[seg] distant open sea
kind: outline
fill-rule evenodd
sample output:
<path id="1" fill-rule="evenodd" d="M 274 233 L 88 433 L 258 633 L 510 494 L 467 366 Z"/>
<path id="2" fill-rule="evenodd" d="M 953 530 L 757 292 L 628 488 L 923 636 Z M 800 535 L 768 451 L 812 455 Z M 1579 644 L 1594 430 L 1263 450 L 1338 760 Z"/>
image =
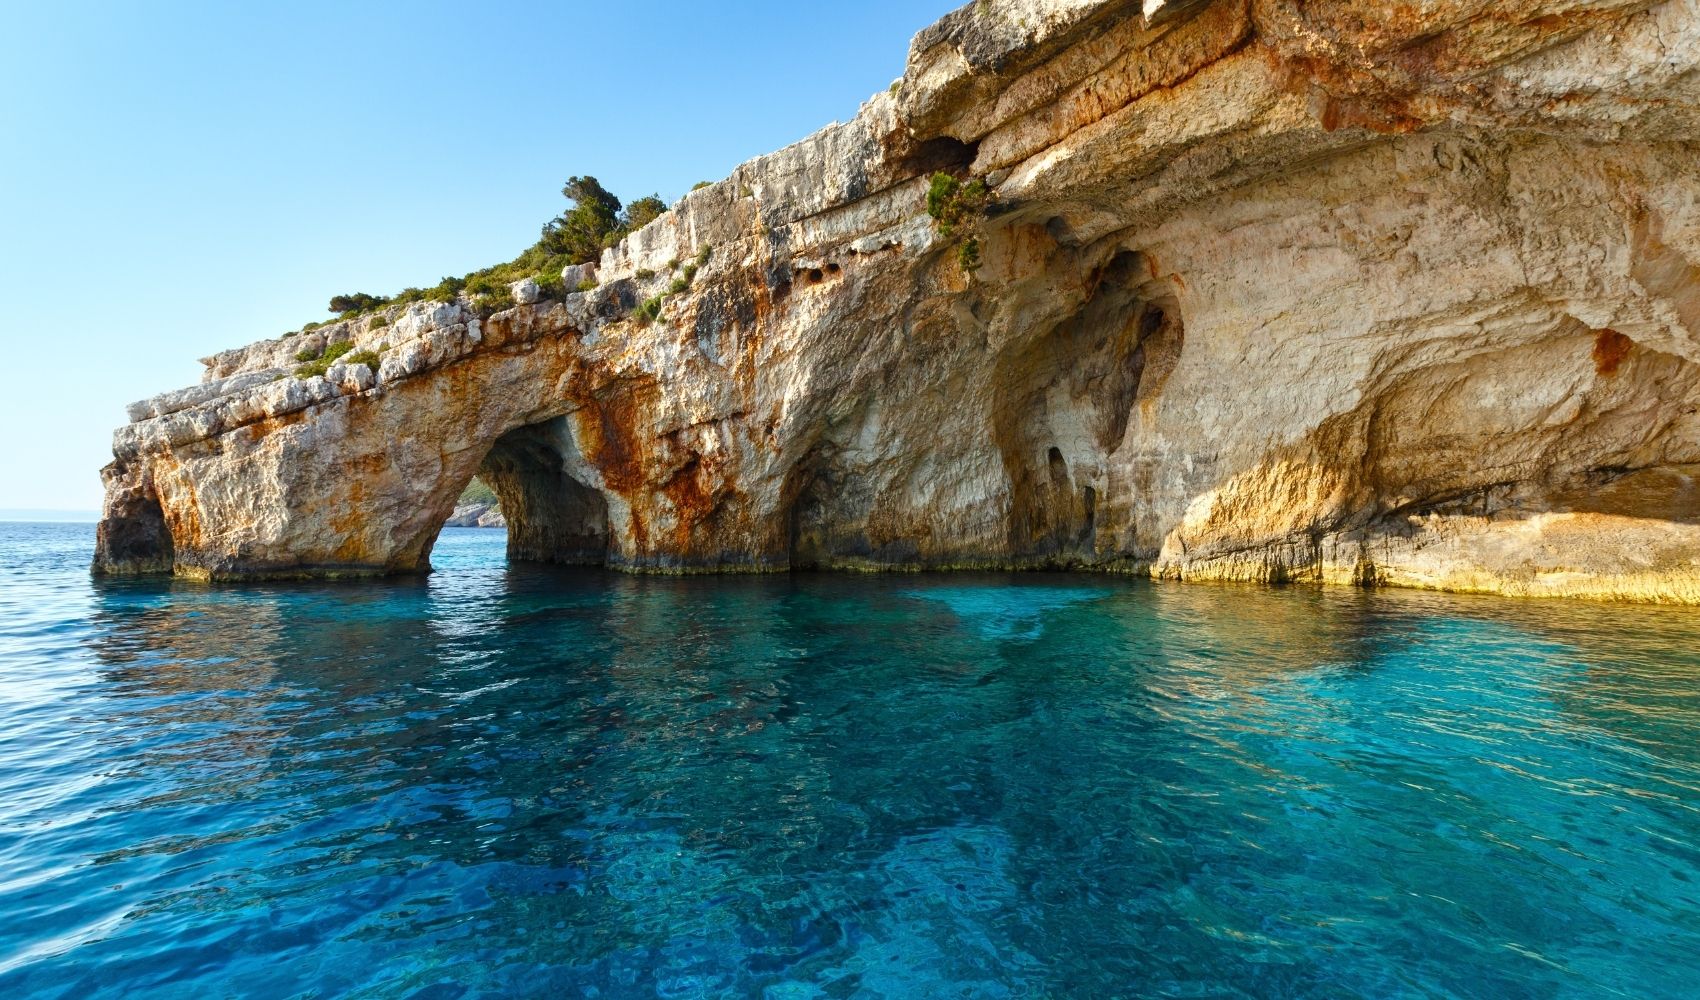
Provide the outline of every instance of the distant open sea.
<path id="1" fill-rule="evenodd" d="M 669 579 L 506 565 L 501 531 L 447 529 L 427 580 L 238 587 L 90 579 L 91 524 L 0 524 L 0 998 L 947 997 L 1693 997 L 1700 989 L 1700 611 L 1378 592 L 1183 585 L 1072 575 L 811 575 Z"/>

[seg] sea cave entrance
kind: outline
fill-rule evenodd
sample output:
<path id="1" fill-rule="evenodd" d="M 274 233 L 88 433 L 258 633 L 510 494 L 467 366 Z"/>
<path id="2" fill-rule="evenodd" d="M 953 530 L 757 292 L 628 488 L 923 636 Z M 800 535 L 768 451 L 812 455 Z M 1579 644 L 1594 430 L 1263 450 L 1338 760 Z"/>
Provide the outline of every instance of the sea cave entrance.
<path id="1" fill-rule="evenodd" d="M 507 525 L 509 561 L 592 566 L 606 565 L 609 545 L 608 508 L 602 493 L 577 478 L 578 453 L 565 417 L 512 430 L 495 441 L 476 475 L 494 490 Z"/>

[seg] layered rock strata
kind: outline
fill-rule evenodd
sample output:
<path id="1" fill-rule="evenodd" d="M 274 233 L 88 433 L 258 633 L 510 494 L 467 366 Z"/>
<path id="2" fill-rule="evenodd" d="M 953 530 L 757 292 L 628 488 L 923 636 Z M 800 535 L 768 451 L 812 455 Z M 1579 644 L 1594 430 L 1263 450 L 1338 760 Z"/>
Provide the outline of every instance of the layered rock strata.
<path id="1" fill-rule="evenodd" d="M 903 78 L 847 122 L 741 166 L 603 255 L 593 288 L 485 314 L 467 302 L 421 303 L 212 356 L 203 384 L 136 405 L 116 437 L 96 568 L 220 579 L 425 571 L 439 529 L 474 473 L 498 490 L 514 557 L 676 571 L 806 568 L 1079 567 L 1199 579 L 1387 584 L 1510 593 L 1700 602 L 1700 0 L 1382 4 L 1280 0 L 996 0 L 968 5 L 917 36 Z M 930 175 L 984 179 L 991 195 L 970 224 L 943 236 L 926 209 Z M 382 358 L 300 380 L 290 359 L 305 346 L 347 341 Z M 632 312 L 705 254 L 706 263 L 650 324 Z"/>

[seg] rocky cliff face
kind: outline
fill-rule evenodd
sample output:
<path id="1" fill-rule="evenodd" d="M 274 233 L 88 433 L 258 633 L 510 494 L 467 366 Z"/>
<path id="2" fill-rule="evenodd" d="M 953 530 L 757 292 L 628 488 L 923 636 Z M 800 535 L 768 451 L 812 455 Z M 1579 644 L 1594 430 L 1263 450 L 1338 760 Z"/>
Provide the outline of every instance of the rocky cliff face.
<path id="1" fill-rule="evenodd" d="M 444 527 L 491 528 L 506 528 L 506 521 L 501 512 L 498 504 L 478 503 L 458 504 L 445 521 Z"/>
<path id="2" fill-rule="evenodd" d="M 424 571 L 439 528 L 475 472 L 499 491 L 514 557 L 673 571 L 820 567 L 1095 567 L 1186 579 L 1300 580 L 1700 603 L 1700 0 L 1445 0 L 1419 5 L 1281 0 L 998 0 L 969 5 L 916 37 L 904 78 L 845 123 L 741 167 L 603 255 L 596 288 L 480 316 L 468 303 L 424 303 L 211 357 L 204 384 L 137 405 L 116 437 L 97 569 L 212 577 Z M 992 197 L 946 237 L 927 213 L 928 177 L 984 178 Z M 313 338 L 384 350 L 379 366 L 337 365 L 323 378 L 278 377 Z M 701 272 L 646 325 L 630 313 L 706 252 Z M 977 240 L 980 267 L 962 266 L 966 240 Z"/>

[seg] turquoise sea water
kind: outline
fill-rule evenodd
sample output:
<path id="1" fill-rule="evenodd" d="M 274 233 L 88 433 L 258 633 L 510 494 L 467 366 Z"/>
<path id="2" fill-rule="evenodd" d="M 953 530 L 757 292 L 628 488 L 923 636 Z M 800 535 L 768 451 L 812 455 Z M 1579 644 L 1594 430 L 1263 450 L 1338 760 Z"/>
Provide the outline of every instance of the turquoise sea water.
<path id="1" fill-rule="evenodd" d="M 0 525 L 0 997 L 1080 997 L 1694 997 L 1700 980 L 1700 611 L 1386 593 L 1184 586 L 1080 576 L 828 576 L 660 579 L 505 566 L 501 532 L 447 530 L 428 581 L 223 588 L 89 579 L 90 525 Z"/>

